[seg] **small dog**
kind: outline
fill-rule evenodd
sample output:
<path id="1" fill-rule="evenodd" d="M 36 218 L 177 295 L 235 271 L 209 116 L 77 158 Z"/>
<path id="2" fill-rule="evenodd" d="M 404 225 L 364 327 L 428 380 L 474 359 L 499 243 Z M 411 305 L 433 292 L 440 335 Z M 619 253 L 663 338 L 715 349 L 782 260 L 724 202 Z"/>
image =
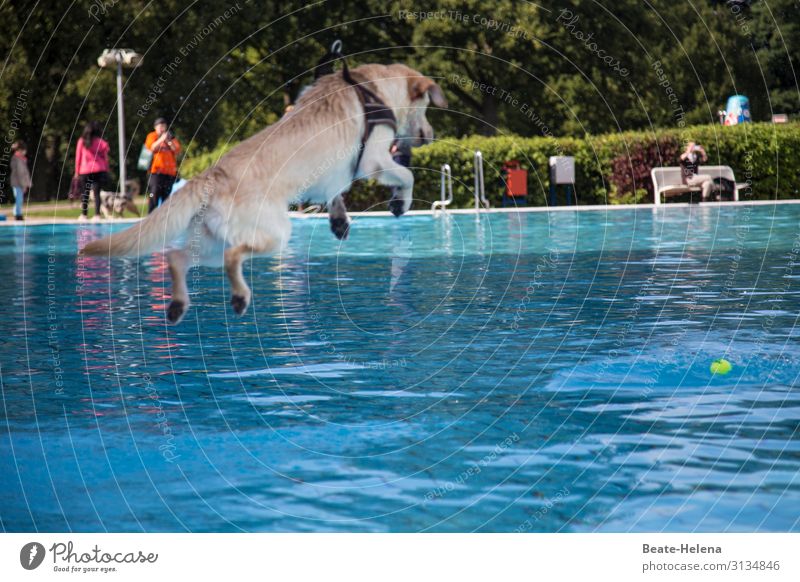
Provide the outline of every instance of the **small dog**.
<path id="1" fill-rule="evenodd" d="M 100 191 L 101 203 L 100 208 L 104 218 L 112 218 L 116 215 L 123 217 L 126 210 L 131 212 L 137 216 L 140 216 L 140 212 L 133 199 L 140 194 L 140 185 L 137 179 L 126 180 L 125 194 L 102 190 Z M 90 198 L 95 197 L 92 191 Z"/>
<path id="2" fill-rule="evenodd" d="M 179 323 L 190 305 L 186 279 L 187 268 L 201 264 L 223 264 L 232 289 L 231 305 L 237 314 L 244 314 L 251 300 L 251 291 L 242 275 L 243 260 L 281 250 L 291 235 L 288 203 L 301 199 L 328 204 L 331 229 L 340 240 L 347 237 L 350 223 L 342 196 L 356 179 L 371 178 L 392 188 L 393 196 L 388 208 L 398 217 L 411 207 L 414 178 L 412 172 L 394 161 L 389 149 L 397 138 L 418 146 L 433 139 L 433 131 L 424 114 L 429 103 L 441 107 L 448 106 L 439 86 L 431 79 L 402 64 L 384 65 L 372 64 L 323 76 L 302 94 L 296 105 L 281 120 L 237 145 L 216 164 L 186 184 L 155 211 L 130 229 L 87 244 L 81 252 L 92 255 L 137 256 L 165 247 L 181 234 L 186 234 L 185 247 L 166 252 L 173 284 L 172 299 L 166 313 L 168 322 Z M 377 105 L 393 113 L 391 122 L 370 120 L 366 112 Z"/>

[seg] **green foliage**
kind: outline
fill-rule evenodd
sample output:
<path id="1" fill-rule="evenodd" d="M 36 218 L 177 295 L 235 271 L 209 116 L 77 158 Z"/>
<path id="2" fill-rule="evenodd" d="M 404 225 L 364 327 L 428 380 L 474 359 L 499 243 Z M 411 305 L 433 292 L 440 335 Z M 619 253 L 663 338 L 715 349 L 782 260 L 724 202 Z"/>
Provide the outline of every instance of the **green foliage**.
<path id="1" fill-rule="evenodd" d="M 703 144 L 709 155 L 708 165 L 728 165 L 732 167 L 739 182 L 752 181 L 753 186 L 752 199 L 781 199 L 796 198 L 800 195 L 797 177 L 800 173 L 800 124 L 795 123 L 787 124 L 754 123 L 728 127 L 724 127 L 717 125 L 688 128 L 679 134 L 685 140 L 691 139 Z"/>
<path id="2" fill-rule="evenodd" d="M 760 93 L 764 94 L 764 87 L 768 88 L 768 99 L 757 99 L 752 105 L 756 114 L 765 117 L 772 112 L 787 113 L 800 111 L 800 94 L 797 83 L 798 57 L 800 53 L 800 4 L 795 0 L 763 0 L 754 3 L 751 11 L 739 16 L 740 28 L 749 38 L 755 51 L 755 60 L 759 63 L 757 82 L 762 84 Z"/>
<path id="3" fill-rule="evenodd" d="M 530 164 L 540 167 L 551 136 L 578 138 L 593 135 L 711 123 L 731 93 L 748 95 L 755 120 L 768 121 L 773 111 L 796 117 L 800 109 L 795 73 L 800 52 L 800 27 L 796 0 L 759 0 L 734 6 L 721 1 L 693 2 L 619 0 L 611 4 L 573 0 L 545 0 L 535 3 L 506 0 L 445 0 L 428 6 L 408 0 L 331 0 L 308 4 L 206 0 L 189 6 L 181 0 L 64 3 L 21 0 L 0 5 L 0 45 L 7 58 L 0 74 L 0 124 L 19 127 L 14 137 L 27 140 L 34 165 L 32 200 L 52 197 L 69 187 L 75 142 L 85 121 L 99 120 L 112 147 L 112 174 L 118 169 L 115 74 L 97 68 L 96 59 L 105 47 L 126 47 L 144 54 L 143 65 L 125 74 L 128 175 L 136 176 L 135 157 L 156 116 L 170 118 L 190 160 L 223 144 L 244 139 L 277 119 L 313 77 L 313 68 L 334 39 L 341 38 L 351 66 L 369 62 L 404 62 L 437 79 L 450 101 L 449 109 L 429 112 L 438 135 L 453 139 L 474 134 L 541 138 L 543 146 L 530 149 Z M 580 142 L 558 142 L 573 150 L 587 174 L 580 186 L 586 199 L 605 200 L 608 187 L 597 177 L 609 175 L 603 148 L 618 146 L 613 138 L 595 138 L 589 150 Z M 351 197 L 366 204 L 375 197 L 357 188 Z M 620 196 L 635 196 L 621 184 Z M 534 199 L 543 200 L 537 188 Z"/>
<path id="4" fill-rule="evenodd" d="M 528 172 L 528 204 L 546 206 L 549 189 L 548 158 L 554 155 L 574 156 L 576 160 L 576 188 L 579 204 L 615 204 L 653 202 L 650 169 L 656 166 L 675 166 L 683 144 L 690 139 L 703 144 L 709 155 L 708 165 L 727 165 L 732 167 L 738 182 L 752 181 L 752 195 L 743 193 L 742 199 L 781 199 L 799 197 L 797 176 L 800 171 L 800 124 L 751 123 L 730 127 L 715 125 L 693 126 L 680 130 L 661 130 L 649 132 L 627 132 L 594 136 L 588 134 L 584 139 L 507 136 L 492 137 L 474 136 L 457 139 L 446 138 L 414 150 L 415 197 L 414 208 L 429 208 L 433 201 L 439 199 L 442 164 L 449 164 L 452 170 L 454 198 L 453 207 L 473 207 L 473 157 L 476 149 L 483 154 L 486 193 L 493 207 L 501 205 L 503 189 L 502 166 L 505 161 L 517 159 Z M 389 191 L 370 182 L 358 182 L 347 196 L 348 205 L 352 210 L 381 209 L 389 197 Z M 231 147 L 227 145 L 217 150 L 187 159 L 181 169 L 184 176 L 197 175 Z"/>
<path id="5" fill-rule="evenodd" d="M 189 179 L 196 176 L 206 169 L 217 163 L 222 156 L 237 144 L 229 141 L 212 150 L 204 152 L 199 152 L 185 156 L 180 166 L 180 173 L 182 178 Z"/>

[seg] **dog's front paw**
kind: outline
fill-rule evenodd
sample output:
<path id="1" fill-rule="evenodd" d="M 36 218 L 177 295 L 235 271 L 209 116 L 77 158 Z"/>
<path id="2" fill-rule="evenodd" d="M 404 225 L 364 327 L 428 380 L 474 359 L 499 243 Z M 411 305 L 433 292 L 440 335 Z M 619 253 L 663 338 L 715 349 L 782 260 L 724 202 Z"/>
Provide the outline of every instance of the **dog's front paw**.
<path id="1" fill-rule="evenodd" d="M 338 240 L 345 240 L 349 237 L 349 232 L 350 224 L 347 218 L 336 217 L 330 219 L 330 224 L 331 230 Z"/>
<path id="2" fill-rule="evenodd" d="M 389 202 L 389 208 L 392 213 L 395 217 L 399 217 L 404 214 L 406 210 L 404 201 L 399 198 L 392 198 Z"/>
<path id="3" fill-rule="evenodd" d="M 231 304 L 234 310 L 237 315 L 243 315 L 246 311 L 249 304 L 249 299 L 241 295 L 233 295 L 231 299 Z"/>
<path id="4" fill-rule="evenodd" d="M 176 324 L 180 322 L 187 310 L 187 306 L 184 302 L 180 301 L 173 300 L 169 305 L 167 311 L 167 321 L 171 324 Z"/>

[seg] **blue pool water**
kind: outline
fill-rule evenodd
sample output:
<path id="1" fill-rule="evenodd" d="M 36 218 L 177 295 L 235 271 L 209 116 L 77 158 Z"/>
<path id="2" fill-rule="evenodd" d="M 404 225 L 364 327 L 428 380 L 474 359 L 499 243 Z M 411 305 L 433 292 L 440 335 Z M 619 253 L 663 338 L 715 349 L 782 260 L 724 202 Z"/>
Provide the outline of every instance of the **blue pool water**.
<path id="1" fill-rule="evenodd" d="M 77 259 L 76 248 L 116 226 L 0 228 L 1 343 L 0 524 L 9 531 L 800 531 L 800 408 L 797 316 L 800 309 L 800 205 L 780 205 L 508 214 L 355 219 L 348 242 L 335 241 L 323 219 L 296 220 L 290 249 L 281 257 L 255 260 L 247 269 L 255 303 L 243 319 L 233 316 L 222 270 L 203 268 L 188 278 L 194 305 L 182 324 L 168 328 L 163 316 L 170 289 L 162 255 L 136 260 Z M 708 365 L 722 356 L 733 364 L 730 374 L 713 376 Z"/>

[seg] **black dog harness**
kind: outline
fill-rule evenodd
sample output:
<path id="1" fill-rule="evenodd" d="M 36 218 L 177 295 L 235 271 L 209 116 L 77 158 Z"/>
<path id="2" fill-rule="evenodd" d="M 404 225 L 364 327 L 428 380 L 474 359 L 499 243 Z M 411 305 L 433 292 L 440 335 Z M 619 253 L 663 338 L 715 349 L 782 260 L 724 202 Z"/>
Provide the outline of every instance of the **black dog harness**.
<path id="1" fill-rule="evenodd" d="M 371 134 L 373 128 L 379 125 L 389 125 L 396 134 L 397 124 L 393 111 L 372 91 L 352 77 L 346 61 L 341 53 L 341 41 L 336 40 L 333 44 L 329 53 L 325 55 L 318 65 L 315 75 L 316 78 L 325 74 L 333 74 L 333 62 L 339 58 L 342 62 L 342 78 L 355 89 L 359 100 L 364 110 L 365 128 L 359 147 L 359 151 L 353 173 L 354 177 L 357 171 L 365 149 L 365 145 Z"/>
<path id="2" fill-rule="evenodd" d="M 371 134 L 373 128 L 379 125 L 389 125 L 395 134 L 397 130 L 397 125 L 395 116 L 392 110 L 373 92 L 362 84 L 356 81 L 351 75 L 348 68 L 347 63 L 343 61 L 343 66 L 342 75 L 343 79 L 355 88 L 360 102 L 364 110 L 365 126 L 365 130 L 360 142 L 359 151 L 353 173 L 355 175 L 357 171 L 365 149 L 365 145 Z"/>

